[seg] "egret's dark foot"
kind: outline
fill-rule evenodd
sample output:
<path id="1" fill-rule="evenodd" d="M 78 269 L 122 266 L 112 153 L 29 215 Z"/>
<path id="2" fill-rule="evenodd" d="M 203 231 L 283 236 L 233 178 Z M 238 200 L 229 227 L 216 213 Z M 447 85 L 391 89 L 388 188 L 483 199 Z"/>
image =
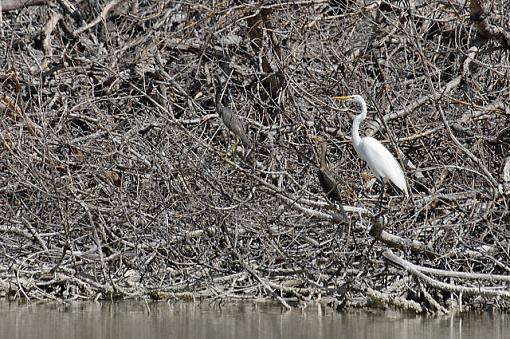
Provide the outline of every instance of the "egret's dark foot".
<path id="1" fill-rule="evenodd" d="M 379 204 L 378 205 L 374 207 L 373 212 L 374 217 L 376 217 L 385 213 L 382 208 L 382 206 L 383 205 Z"/>
<path id="2" fill-rule="evenodd" d="M 380 219 L 378 218 L 383 217 L 386 212 L 387 211 L 382 210 L 380 206 L 377 212 L 374 216 L 375 219 Z"/>
<path id="3" fill-rule="evenodd" d="M 386 223 L 386 218 L 384 215 L 384 211 L 379 211 L 379 213 L 375 214 L 373 220 L 373 224 L 371 228 L 370 229 L 369 234 L 375 238 L 376 240 L 381 238 L 381 235 L 387 222 Z"/>

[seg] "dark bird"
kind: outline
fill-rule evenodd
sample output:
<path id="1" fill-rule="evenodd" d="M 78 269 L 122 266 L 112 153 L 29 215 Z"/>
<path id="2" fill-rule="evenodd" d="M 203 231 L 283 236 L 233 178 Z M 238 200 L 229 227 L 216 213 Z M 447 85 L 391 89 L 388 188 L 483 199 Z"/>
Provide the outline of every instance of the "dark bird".
<path id="1" fill-rule="evenodd" d="M 222 102 L 222 88 L 220 79 L 215 75 L 215 85 L 216 89 L 215 96 L 216 106 L 216 110 L 219 116 L 221 116 L 222 120 L 226 127 L 240 139 L 245 149 L 251 149 L 253 145 L 246 133 L 246 130 L 244 125 L 237 115 L 229 108 L 224 106 Z"/>
<path id="2" fill-rule="evenodd" d="M 327 164 L 326 158 L 327 150 L 327 143 L 322 137 L 318 136 L 314 136 L 313 139 L 320 144 L 321 151 L 320 152 L 319 170 L 318 175 L 319 181 L 328 201 L 338 206 L 341 215 L 343 219 L 348 220 L 348 218 L 344 208 L 342 204 L 340 187 L 339 186 L 339 177 L 330 170 Z"/>

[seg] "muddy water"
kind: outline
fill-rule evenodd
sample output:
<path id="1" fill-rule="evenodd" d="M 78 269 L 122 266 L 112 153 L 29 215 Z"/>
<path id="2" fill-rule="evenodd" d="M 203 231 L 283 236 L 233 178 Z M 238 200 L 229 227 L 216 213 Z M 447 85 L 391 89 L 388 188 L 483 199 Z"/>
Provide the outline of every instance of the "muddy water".
<path id="1" fill-rule="evenodd" d="M 295 309 L 287 313 L 280 306 L 252 303 L 234 304 L 204 303 L 200 304 L 178 303 L 146 303 L 138 302 L 100 303 L 77 303 L 69 306 L 42 304 L 24 304 L 0 302 L 0 338 L 18 339 L 25 338 L 53 339 L 58 338 L 202 338 L 214 339 L 233 338 L 249 339 L 256 338 L 364 338 L 393 339 L 404 338 L 408 339 L 423 338 L 487 339 L 510 338 L 510 316 L 497 314 L 472 314 L 434 318 L 401 314 L 393 312 L 383 312 L 371 313 L 361 312 L 341 314 L 324 307 L 309 307 L 305 310 Z"/>

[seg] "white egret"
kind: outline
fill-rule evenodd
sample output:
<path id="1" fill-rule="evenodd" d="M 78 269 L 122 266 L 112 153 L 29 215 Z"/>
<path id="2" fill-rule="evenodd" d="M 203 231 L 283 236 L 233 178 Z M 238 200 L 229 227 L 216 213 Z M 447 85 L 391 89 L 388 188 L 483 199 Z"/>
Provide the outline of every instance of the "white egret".
<path id="1" fill-rule="evenodd" d="M 359 134 L 359 127 L 361 123 L 367 116 L 367 107 L 364 99 L 359 95 L 350 95 L 333 97 L 338 100 L 345 101 L 351 100 L 357 103 L 361 106 L 361 113 L 354 118 L 351 133 L 351 137 L 354 148 L 359 157 L 366 161 L 371 170 L 382 183 L 382 188 L 379 200 L 379 208 L 380 208 L 384 191 L 384 185 L 386 181 L 390 181 L 402 191 L 407 197 L 409 196 L 405 177 L 401 167 L 395 158 L 379 141 L 372 137 L 365 137 L 361 138 Z"/>

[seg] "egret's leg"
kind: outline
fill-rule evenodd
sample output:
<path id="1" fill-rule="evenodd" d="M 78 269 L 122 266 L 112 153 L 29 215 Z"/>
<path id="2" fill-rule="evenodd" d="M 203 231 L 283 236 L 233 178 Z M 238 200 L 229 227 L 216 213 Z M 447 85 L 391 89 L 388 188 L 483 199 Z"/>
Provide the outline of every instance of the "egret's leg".
<path id="1" fill-rule="evenodd" d="M 380 212 L 382 207 L 382 199 L 384 194 L 385 188 L 385 183 L 383 179 L 381 181 L 380 179 L 381 185 L 381 190 L 380 195 L 378 201 L 378 207 L 377 211 Z"/>

